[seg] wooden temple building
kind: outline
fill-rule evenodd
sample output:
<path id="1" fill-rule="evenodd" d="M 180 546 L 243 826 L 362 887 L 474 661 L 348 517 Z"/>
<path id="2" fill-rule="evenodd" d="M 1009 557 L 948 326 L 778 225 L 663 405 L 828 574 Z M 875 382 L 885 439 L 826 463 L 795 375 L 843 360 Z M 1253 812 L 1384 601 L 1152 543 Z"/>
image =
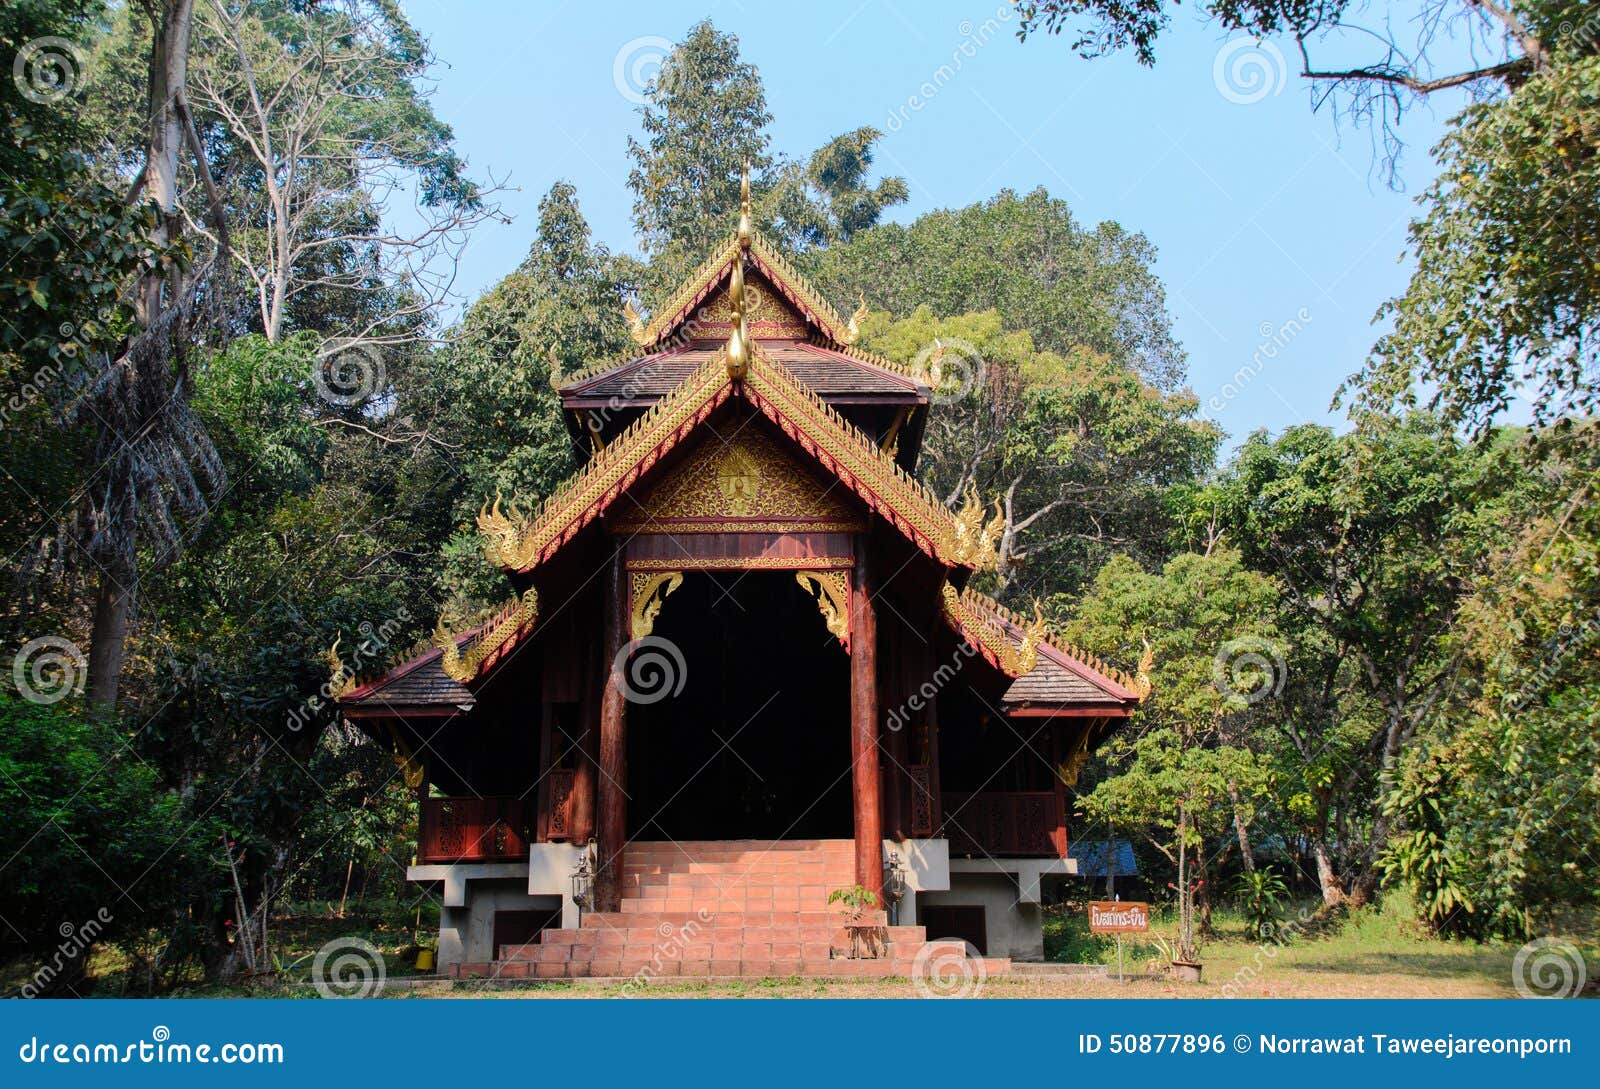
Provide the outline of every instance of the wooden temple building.
<path id="1" fill-rule="evenodd" d="M 433 649 L 365 683 L 342 683 L 339 709 L 392 749 L 421 801 L 413 879 L 441 889 L 440 966 L 454 975 L 547 976 L 904 974 L 942 939 L 1000 971 L 1013 959 L 1042 958 L 1041 885 L 1074 873 L 1066 794 L 1090 753 L 1148 693 L 1147 662 L 1136 678 L 1109 667 L 967 586 L 993 560 L 1000 524 L 977 500 L 951 511 L 913 477 L 937 378 L 854 348 L 860 314 L 844 320 L 751 226 L 747 189 L 737 229 L 647 322 L 628 309 L 636 353 L 558 380 L 559 395 L 581 464 L 569 482 L 534 510 L 495 500 L 477 519 L 487 561 L 504 572 L 515 592 L 503 610 L 469 632 L 436 631 Z M 863 920 L 884 927 L 868 956 L 849 957 L 831 892 L 856 886 L 872 891 L 878 908 Z"/>

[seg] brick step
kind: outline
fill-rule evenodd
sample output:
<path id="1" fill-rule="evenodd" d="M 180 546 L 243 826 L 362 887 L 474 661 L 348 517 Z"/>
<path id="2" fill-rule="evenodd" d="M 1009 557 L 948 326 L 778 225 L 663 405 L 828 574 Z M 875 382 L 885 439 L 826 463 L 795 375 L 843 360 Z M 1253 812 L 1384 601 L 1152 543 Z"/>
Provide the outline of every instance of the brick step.
<path id="1" fill-rule="evenodd" d="M 691 863 L 684 867 L 672 868 L 655 868 L 635 872 L 625 870 L 623 877 L 624 885 L 703 887 L 721 887 L 730 884 L 809 885 L 828 884 L 830 888 L 848 887 L 853 872 L 798 864 L 768 869 L 751 869 L 740 866 L 720 867 L 703 863 Z"/>
<path id="2" fill-rule="evenodd" d="M 566 956 L 543 959 L 503 959 L 493 962 L 449 965 L 448 974 L 451 978 L 647 978 L 734 976 L 750 978 L 798 976 L 860 978 L 909 978 L 915 974 L 923 943 L 891 944 L 885 956 L 875 959 L 850 959 L 820 955 L 814 950 L 805 950 L 800 957 L 781 956 L 757 947 L 740 951 L 738 956 L 710 956 L 690 949 L 671 957 L 655 949 L 646 954 L 626 948 L 619 950 L 564 950 L 557 946 L 551 947 Z M 1006 975 L 1013 970 L 1009 958 L 982 958 L 984 976 Z M 947 953 L 960 942 L 927 943 Z"/>
<path id="3" fill-rule="evenodd" d="M 662 954 L 688 959 L 743 959 L 747 954 L 786 958 L 795 956 L 827 958 L 850 946 L 845 930 L 824 925 L 810 925 L 797 928 L 721 928 L 692 932 L 677 932 L 665 935 L 654 929 L 606 930 L 584 929 L 554 929 L 543 932 L 540 942 L 503 946 L 500 955 L 501 960 L 549 961 L 586 959 L 612 959 L 622 955 L 652 957 Z M 889 927 L 886 946 L 890 952 L 911 950 L 913 955 L 928 942 L 923 927 Z M 954 951 L 959 943 L 949 943 Z"/>
<path id="4" fill-rule="evenodd" d="M 842 925 L 841 913 L 836 910 L 772 910 L 768 909 L 733 911 L 653 910 L 627 910 L 629 903 L 625 901 L 621 912 L 585 912 L 580 925 L 586 929 L 632 929 L 659 928 L 664 924 L 676 928 L 694 923 L 699 926 L 797 926 L 812 924 Z M 887 913 L 883 911 L 863 913 L 863 922 L 868 925 L 887 926 Z"/>

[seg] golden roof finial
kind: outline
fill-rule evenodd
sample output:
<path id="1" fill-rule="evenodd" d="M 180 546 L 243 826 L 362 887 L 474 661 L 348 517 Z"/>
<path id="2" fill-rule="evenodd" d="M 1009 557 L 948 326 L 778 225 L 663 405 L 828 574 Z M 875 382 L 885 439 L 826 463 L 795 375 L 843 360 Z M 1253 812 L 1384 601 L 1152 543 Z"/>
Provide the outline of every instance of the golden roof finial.
<path id="1" fill-rule="evenodd" d="M 638 344 L 642 346 L 649 341 L 646 329 L 646 324 L 642 315 L 634 307 L 632 299 L 625 299 L 623 308 L 625 319 L 629 327 L 630 337 Z"/>
<path id="2" fill-rule="evenodd" d="M 1142 699 L 1148 698 L 1153 688 L 1152 673 L 1154 666 L 1153 648 L 1147 638 L 1143 638 L 1143 651 L 1136 667 L 1136 675 L 1131 689 Z"/>
<path id="3" fill-rule="evenodd" d="M 860 323 L 867 317 L 868 310 L 863 291 L 858 306 L 849 317 L 846 329 L 839 339 L 847 346 L 855 344 L 860 335 Z"/>
<path id="4" fill-rule="evenodd" d="M 729 284 L 729 303 L 732 314 L 732 327 L 727 347 L 727 372 L 730 378 L 737 379 L 744 377 L 748 366 L 748 343 L 745 316 L 746 301 L 743 268 L 744 258 L 742 250 L 734 259 Z"/>
<path id="5" fill-rule="evenodd" d="M 743 166 L 741 178 L 741 201 L 737 232 L 739 244 L 742 249 L 747 249 L 751 246 L 753 235 L 753 227 L 751 217 L 749 165 L 746 161 Z"/>

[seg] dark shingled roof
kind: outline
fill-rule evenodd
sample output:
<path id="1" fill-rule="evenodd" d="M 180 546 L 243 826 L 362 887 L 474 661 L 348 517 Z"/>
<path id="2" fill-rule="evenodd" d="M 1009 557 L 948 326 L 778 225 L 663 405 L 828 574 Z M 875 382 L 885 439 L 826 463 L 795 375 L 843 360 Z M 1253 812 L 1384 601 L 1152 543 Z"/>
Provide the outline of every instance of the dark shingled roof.
<path id="1" fill-rule="evenodd" d="M 1120 702 L 1119 698 L 1104 690 L 1059 662 L 1045 649 L 1041 649 L 1036 667 L 1030 672 L 1015 679 L 1002 698 L 1006 704 L 1036 703 L 1041 704 L 1062 704 Z"/>
<path id="2" fill-rule="evenodd" d="M 368 709 L 444 706 L 470 707 L 476 702 L 472 692 L 465 686 L 445 675 L 440 664 L 441 653 L 435 650 L 367 685 L 339 702 L 347 709 L 363 708 Z"/>
<path id="3" fill-rule="evenodd" d="M 911 379 L 874 364 L 804 341 L 760 340 L 762 350 L 826 400 L 858 396 L 912 399 L 926 398 L 927 391 Z M 721 351 L 725 342 L 698 341 L 619 364 L 595 376 L 561 388 L 562 400 L 570 406 L 597 400 L 653 400 L 671 393 L 701 364 Z"/>

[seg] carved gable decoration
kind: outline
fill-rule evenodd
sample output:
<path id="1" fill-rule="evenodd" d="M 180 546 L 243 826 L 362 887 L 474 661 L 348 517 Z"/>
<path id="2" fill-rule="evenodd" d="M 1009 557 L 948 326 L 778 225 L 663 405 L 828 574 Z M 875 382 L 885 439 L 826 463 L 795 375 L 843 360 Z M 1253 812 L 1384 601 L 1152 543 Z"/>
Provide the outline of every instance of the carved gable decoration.
<path id="1" fill-rule="evenodd" d="M 810 331 L 804 318 L 766 278 L 755 272 L 749 272 L 744 289 L 746 305 L 746 328 L 753 339 L 804 339 Z M 732 328 L 732 312 L 727 284 L 723 284 L 713 291 L 701 306 L 683 322 L 678 331 L 679 335 L 691 340 L 709 339 L 726 340 Z"/>
<path id="2" fill-rule="evenodd" d="M 837 482 L 824 480 L 795 459 L 775 438 L 758 425 L 746 423 L 727 442 L 713 433 L 665 477 L 638 496 L 638 505 L 615 521 L 615 530 L 630 533 L 727 533 L 857 532 L 864 528 L 864 519 L 847 501 Z"/>

